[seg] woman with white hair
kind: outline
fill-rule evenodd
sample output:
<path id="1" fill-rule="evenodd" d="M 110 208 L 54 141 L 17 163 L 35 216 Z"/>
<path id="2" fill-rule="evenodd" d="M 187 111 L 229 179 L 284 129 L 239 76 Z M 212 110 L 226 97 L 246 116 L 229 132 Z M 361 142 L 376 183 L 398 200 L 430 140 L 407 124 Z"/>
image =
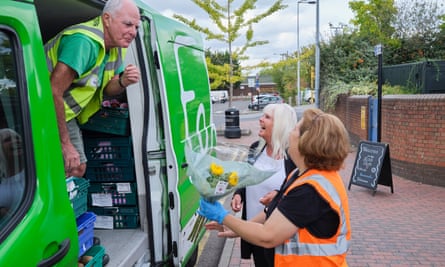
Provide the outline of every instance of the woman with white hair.
<path id="1" fill-rule="evenodd" d="M 21 136 L 13 130 L 8 128 L 0 129 L 0 218 L 4 217 L 9 212 L 13 213 L 22 200 L 24 188 L 24 177 L 23 164 L 24 158 Z"/>
<path id="2" fill-rule="evenodd" d="M 260 129 L 258 134 L 261 139 L 253 143 L 250 148 L 248 159 L 249 163 L 261 170 L 270 171 L 274 171 L 273 175 L 261 183 L 237 190 L 233 196 L 231 204 L 232 210 L 236 212 L 240 211 L 242 206 L 242 219 L 249 220 L 265 208 L 266 205 L 273 199 L 280 187 L 286 175 L 285 161 L 291 163 L 291 159 L 287 159 L 286 151 L 289 145 L 289 136 L 297 122 L 297 116 L 295 111 L 289 104 L 269 104 L 263 110 L 263 115 L 259 118 Z M 241 257 L 248 260 L 253 255 L 254 262 L 256 267 L 266 266 L 273 266 L 273 250 L 267 250 L 262 247 L 251 244 L 244 240 L 241 240 Z"/>

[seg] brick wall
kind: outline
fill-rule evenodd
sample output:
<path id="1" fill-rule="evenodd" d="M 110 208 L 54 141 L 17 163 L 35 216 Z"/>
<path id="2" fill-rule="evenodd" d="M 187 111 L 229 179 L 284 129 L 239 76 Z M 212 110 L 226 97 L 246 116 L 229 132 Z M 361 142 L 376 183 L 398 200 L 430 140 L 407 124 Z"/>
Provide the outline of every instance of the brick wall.
<path id="1" fill-rule="evenodd" d="M 445 94 L 428 94 L 426 95 L 389 95 L 383 97 L 381 108 L 381 142 L 389 145 L 391 160 L 392 174 L 419 182 L 435 185 L 445 186 Z M 368 140 L 368 113 L 363 114 L 363 108 L 368 111 L 369 96 L 341 96 L 338 101 L 334 112 L 344 123 L 350 134 L 352 144 L 357 145 L 362 140 Z M 366 121 L 364 130 L 362 119 Z"/>

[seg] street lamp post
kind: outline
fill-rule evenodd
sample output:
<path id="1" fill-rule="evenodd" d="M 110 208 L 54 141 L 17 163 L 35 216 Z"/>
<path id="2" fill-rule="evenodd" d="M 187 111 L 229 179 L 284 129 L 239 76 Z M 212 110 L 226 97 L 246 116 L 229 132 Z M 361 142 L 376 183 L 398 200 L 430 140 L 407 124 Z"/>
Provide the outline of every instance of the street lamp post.
<path id="1" fill-rule="evenodd" d="M 319 89 L 320 83 L 320 55 L 319 30 L 320 26 L 319 25 L 319 4 L 320 0 L 316 1 L 316 37 L 315 58 L 315 104 L 318 109 L 320 107 L 319 103 L 319 99 L 320 93 L 319 94 L 320 87 Z"/>
<path id="2" fill-rule="evenodd" d="M 298 56 L 297 61 L 297 105 L 300 106 L 301 104 L 301 99 L 300 80 L 300 54 L 299 35 L 299 4 L 314 4 L 318 1 L 308 1 L 301 0 L 297 1 L 297 58 Z"/>

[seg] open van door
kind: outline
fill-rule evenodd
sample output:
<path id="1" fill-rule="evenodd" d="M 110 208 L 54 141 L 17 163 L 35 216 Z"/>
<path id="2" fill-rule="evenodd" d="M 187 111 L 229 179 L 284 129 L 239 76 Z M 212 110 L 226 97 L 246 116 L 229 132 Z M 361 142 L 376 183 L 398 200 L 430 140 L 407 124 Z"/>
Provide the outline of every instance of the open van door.
<path id="1" fill-rule="evenodd" d="M 196 234 L 191 235 L 197 218 L 196 210 L 199 206 L 199 195 L 187 176 L 187 163 L 185 157 L 185 146 L 192 141 L 204 149 L 215 146 L 216 132 L 212 120 L 209 83 L 201 35 L 183 24 L 163 16 L 143 3 L 139 3 L 141 15 L 141 23 L 137 37 L 127 51 L 125 65 L 133 64 L 139 67 L 141 72 L 140 82 L 128 87 L 126 93 L 128 103 L 132 143 L 134 154 L 135 170 L 142 232 L 134 232 L 131 236 L 140 246 L 122 251 L 124 247 L 120 244 L 105 246 L 111 258 L 110 264 L 115 263 L 116 258 L 133 257 L 128 255 L 116 256 L 119 254 L 132 253 L 137 249 L 147 249 L 146 257 L 151 265 L 193 266 L 196 259 L 198 243 L 205 232 L 203 228 Z M 109 244 L 109 231 L 94 230 L 100 238 Z M 113 234 L 120 232 L 113 229 Z"/>
<path id="2" fill-rule="evenodd" d="M 144 192 L 146 216 L 143 224 L 149 234 L 150 257 L 153 263 L 168 262 L 177 266 L 183 266 L 196 256 L 198 243 L 203 234 L 203 230 L 196 236 L 191 235 L 197 216 L 196 211 L 199 205 L 199 195 L 186 175 L 187 167 L 185 156 L 185 147 L 192 139 L 204 148 L 215 146 L 216 132 L 212 122 L 209 83 L 201 35 L 182 24 L 167 18 L 147 7 L 141 10 L 142 21 L 138 38 L 127 53 L 126 64 L 136 64 L 141 67 L 141 81 L 136 88 L 127 88 L 127 95 L 130 111 L 131 129 L 135 154 L 135 162 L 145 162 L 147 165 L 135 166 L 139 185 L 145 184 L 145 188 L 138 188 L 139 195 Z M 166 260 L 165 255 L 170 255 Z"/>
<path id="3" fill-rule="evenodd" d="M 190 143 L 203 149 L 214 147 L 216 140 L 216 131 L 212 122 L 209 83 L 201 35 L 183 24 L 163 16 L 146 5 L 145 1 L 135 0 L 141 14 L 141 23 L 137 37 L 128 49 L 125 64 L 134 64 L 141 69 L 141 80 L 126 90 L 130 130 L 126 136 L 125 151 L 132 151 L 126 158 L 124 168 L 134 168 L 134 172 L 125 173 L 137 189 L 128 194 L 136 199 L 137 205 L 99 206 L 111 210 L 112 214 L 97 214 L 93 232 L 109 256 L 109 266 L 193 266 L 196 259 L 198 244 L 204 233 L 203 226 L 195 227 L 200 196 L 187 177 L 187 164 L 185 156 L 185 146 Z M 80 248 L 75 216 L 68 197 L 59 135 L 43 44 L 65 27 L 87 20 L 100 14 L 105 1 L 99 0 L 45 0 L 27 1 L 1 0 L 0 5 L 0 136 L 3 129 L 11 134 L 8 142 L 17 150 L 12 158 L 13 173 L 6 170 L 4 156 L 0 155 L 0 202 L 0 266 L 76 266 Z M 87 166 L 86 180 L 97 186 L 101 182 L 88 175 L 88 167 L 95 167 L 92 160 Z M 98 130 L 97 137 L 105 143 L 118 137 L 102 134 Z M 93 190 L 88 189 L 88 211 L 95 211 L 95 206 L 91 202 Z M 101 170 L 111 172 L 116 169 L 101 165 Z M 119 226 L 114 223 L 122 217 L 128 218 Z M 7 202 L 1 198 L 8 195 Z M 123 212 L 132 209 L 130 214 Z M 10 176 L 15 178 L 6 181 Z"/>
<path id="4" fill-rule="evenodd" d="M 1 1 L 0 6 L 0 180 L 0 266 L 77 266 L 78 238 L 75 216 L 67 195 L 65 176 L 54 107 L 51 93 L 48 73 L 34 6 L 26 1 Z"/>

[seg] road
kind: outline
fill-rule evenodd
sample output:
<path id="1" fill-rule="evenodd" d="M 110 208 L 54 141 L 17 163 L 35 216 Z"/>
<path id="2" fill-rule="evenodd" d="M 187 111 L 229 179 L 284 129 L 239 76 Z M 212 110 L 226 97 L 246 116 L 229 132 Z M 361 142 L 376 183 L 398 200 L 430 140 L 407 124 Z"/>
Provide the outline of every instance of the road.
<path id="1" fill-rule="evenodd" d="M 262 116 L 262 111 L 253 111 L 248 109 L 249 100 L 238 100 L 236 101 L 232 101 L 232 108 L 238 109 L 240 116 L 240 121 L 247 120 L 257 120 Z M 212 116 L 213 114 L 213 121 L 217 129 L 224 128 L 225 122 L 225 112 L 229 107 L 228 102 L 224 103 L 218 103 L 212 104 L 213 111 Z M 309 107 L 315 107 L 312 103 L 311 105 L 303 105 L 295 108 L 298 118 L 301 117 L 304 110 Z"/>

